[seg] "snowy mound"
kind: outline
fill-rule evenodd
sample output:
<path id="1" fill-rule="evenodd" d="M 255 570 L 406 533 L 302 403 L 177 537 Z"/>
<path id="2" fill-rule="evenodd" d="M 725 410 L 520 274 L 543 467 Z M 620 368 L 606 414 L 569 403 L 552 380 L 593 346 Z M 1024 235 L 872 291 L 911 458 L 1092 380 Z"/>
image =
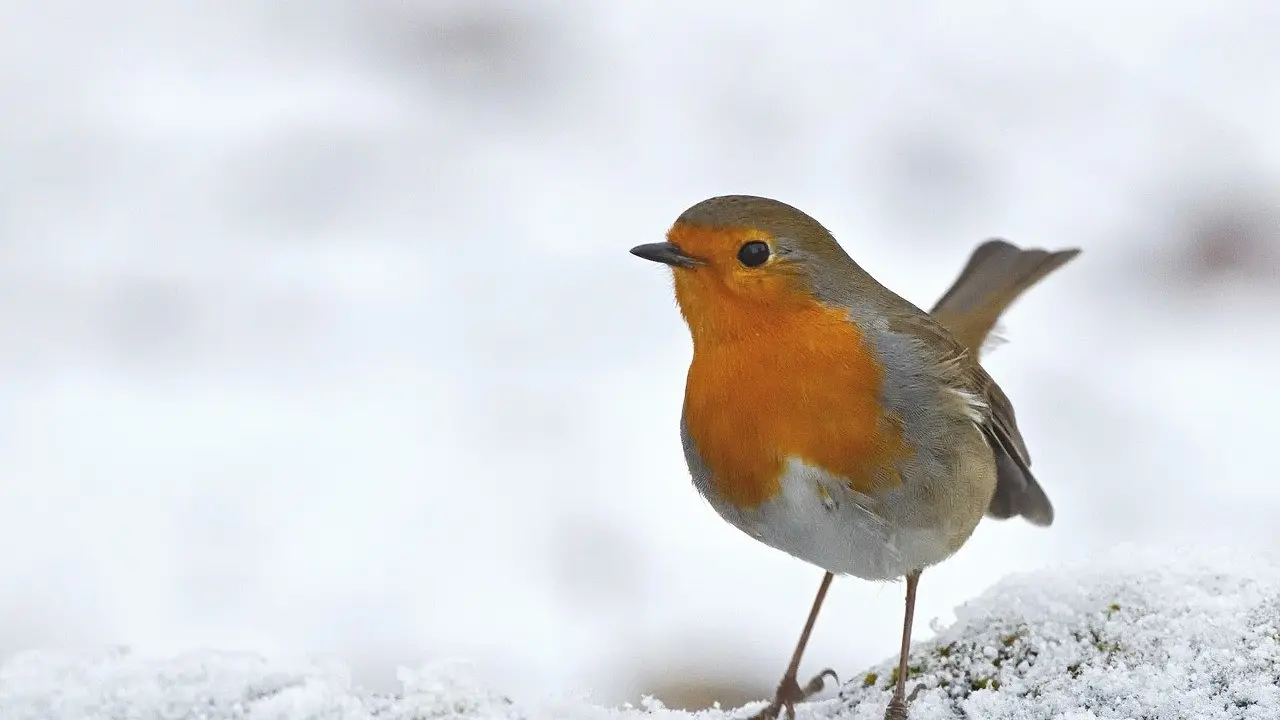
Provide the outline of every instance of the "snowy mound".
<path id="1" fill-rule="evenodd" d="M 957 610 L 957 622 L 926 643 L 915 645 L 909 663 L 909 689 L 922 686 L 911 709 L 914 720 L 965 718 L 1073 719 L 1095 718 L 1175 719 L 1280 718 L 1280 565 L 1273 559 L 1243 559 L 1203 554 L 1170 556 L 1127 550 L 1101 562 L 1006 578 L 978 599 Z M 840 693 L 849 719 L 881 718 L 897 662 L 886 662 L 847 683 Z"/>
<path id="2" fill-rule="evenodd" d="M 1126 551 L 1099 562 L 1008 578 L 957 612 L 957 623 L 913 649 L 909 683 L 921 688 L 910 710 L 914 720 L 1135 718 L 1150 719 L 1280 718 L 1280 565 L 1271 560 L 1219 556 L 1163 555 Z M 744 717 L 760 706 L 727 712 L 682 713 L 650 703 L 641 708 L 605 709 L 578 702 L 515 701 L 448 670 L 401 672 L 402 691 L 394 697 L 362 693 L 339 666 L 274 664 L 256 656 L 198 653 L 162 660 L 144 658 L 120 649 L 80 655 L 30 653 L 10 659 L 0 670 L 0 720 L 62 720 L 95 718 L 320 719 L 430 720 L 436 718 L 526 720 L 561 718 L 705 718 Z M 797 710 L 799 718 L 880 719 L 887 701 L 893 663 L 887 662 L 848 681 L 837 698 L 806 704 Z"/>

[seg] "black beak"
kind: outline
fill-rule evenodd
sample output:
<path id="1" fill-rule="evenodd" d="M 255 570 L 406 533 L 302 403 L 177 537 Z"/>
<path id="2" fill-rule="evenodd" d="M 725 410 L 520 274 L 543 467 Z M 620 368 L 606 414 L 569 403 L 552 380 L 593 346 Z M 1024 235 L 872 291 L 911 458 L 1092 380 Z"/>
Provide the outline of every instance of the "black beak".
<path id="1" fill-rule="evenodd" d="M 642 244 L 629 250 L 632 254 L 644 259 L 672 266 L 687 268 L 693 268 L 703 264 L 697 259 L 684 253 L 677 245 L 669 242 Z"/>

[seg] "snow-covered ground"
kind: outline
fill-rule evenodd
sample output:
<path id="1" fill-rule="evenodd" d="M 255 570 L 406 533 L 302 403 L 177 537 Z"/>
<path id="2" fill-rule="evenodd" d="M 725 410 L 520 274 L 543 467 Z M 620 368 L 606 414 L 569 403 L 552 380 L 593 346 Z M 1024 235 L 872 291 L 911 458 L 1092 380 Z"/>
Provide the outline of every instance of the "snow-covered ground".
<path id="1" fill-rule="evenodd" d="M 910 709 L 913 720 L 1093 720 L 1099 718 L 1150 718 L 1154 720 L 1271 720 L 1280 715 L 1280 566 L 1276 558 L 1203 551 L 1174 554 L 1125 547 L 1094 560 L 1010 577 L 958 611 L 959 621 L 912 649 L 910 683 L 921 687 Z M 466 667 L 444 666 L 397 670 L 397 690 L 374 694 L 353 683 L 345 667 L 304 661 L 269 661 L 259 656 L 194 651 L 170 658 L 147 657 L 122 649 L 76 654 L 27 653 L 0 666 L 0 718 L 7 720 L 91 720 L 122 717 L 272 720 L 412 720 L 582 720 L 598 718 L 693 718 L 694 714 L 670 710 L 647 698 L 634 708 L 604 709 L 582 698 L 524 699 L 477 681 Z M 884 712 L 893 661 L 848 679 L 838 697 L 800 705 L 798 718 L 878 720 Z M 744 708 L 696 713 L 706 720 L 749 716 L 759 705 Z"/>
<path id="2" fill-rule="evenodd" d="M 1280 16 L 1267 2 L 795 3 L 626 3 L 190 0 L 0 3 L 0 547 L 0 652 L 126 644 L 153 658 L 199 649 L 329 657 L 373 690 L 395 690 L 394 667 L 468 659 L 481 683 L 524 698 L 585 694 L 611 704 L 687 674 L 696 682 L 736 684 L 754 698 L 773 690 L 820 574 L 741 535 L 716 518 L 689 486 L 675 430 L 689 345 L 661 272 L 626 251 L 656 238 L 689 203 L 725 191 L 769 194 L 811 211 L 881 280 L 925 306 L 948 284 L 975 243 L 992 234 L 1043 247 L 1083 246 L 1085 254 L 1025 297 L 1004 320 L 1008 340 L 987 363 L 1010 396 L 1059 520 L 1047 531 L 1016 522 L 985 524 L 962 552 L 922 581 L 919 615 L 942 618 L 1008 573 L 1093 555 L 1123 540 L 1275 546 L 1280 487 L 1273 434 L 1278 283 L 1222 282 L 1179 294 L 1168 264 L 1184 199 L 1239 192 L 1278 196 Z M 805 664 L 851 672 L 889 656 L 897 642 L 902 587 L 837 581 Z"/>

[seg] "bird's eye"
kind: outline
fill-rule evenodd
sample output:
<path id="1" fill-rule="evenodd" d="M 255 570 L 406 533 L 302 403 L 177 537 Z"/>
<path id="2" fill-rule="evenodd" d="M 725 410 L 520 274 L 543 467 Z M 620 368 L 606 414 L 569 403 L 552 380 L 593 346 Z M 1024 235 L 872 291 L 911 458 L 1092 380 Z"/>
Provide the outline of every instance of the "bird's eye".
<path id="1" fill-rule="evenodd" d="M 737 256 L 742 265 L 749 267 L 757 267 L 763 264 L 769 259 L 770 253 L 770 249 L 767 243 L 760 241 L 752 241 L 743 245 L 740 249 Z"/>

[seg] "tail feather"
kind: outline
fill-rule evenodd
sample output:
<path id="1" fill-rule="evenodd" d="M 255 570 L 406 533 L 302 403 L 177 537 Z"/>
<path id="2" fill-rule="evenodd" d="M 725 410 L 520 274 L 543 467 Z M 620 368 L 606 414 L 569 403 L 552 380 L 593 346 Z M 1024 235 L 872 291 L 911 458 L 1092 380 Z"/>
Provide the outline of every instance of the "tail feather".
<path id="1" fill-rule="evenodd" d="M 955 282 L 929 312 L 964 347 L 977 358 L 1003 312 L 1024 292 L 1052 272 L 1077 256 L 1081 250 L 1074 248 L 1052 252 L 1041 249 L 1023 249 L 1001 239 L 991 239 L 976 248 Z M 992 443 L 997 463 L 997 486 L 988 510 L 988 516 L 1000 519 L 1021 516 L 1036 525 L 1047 526 L 1052 524 L 1054 515 L 1052 504 L 1026 463 L 1021 462 L 1014 452 L 998 443 Z"/>
<path id="2" fill-rule="evenodd" d="M 1052 252 L 1040 249 L 1022 249 L 1002 239 L 991 239 L 976 248 L 955 282 L 938 301 L 930 312 L 961 344 L 975 354 L 979 353 L 1001 315 L 1020 295 L 1056 269 L 1078 256 L 1081 250 L 1074 248 Z"/>

